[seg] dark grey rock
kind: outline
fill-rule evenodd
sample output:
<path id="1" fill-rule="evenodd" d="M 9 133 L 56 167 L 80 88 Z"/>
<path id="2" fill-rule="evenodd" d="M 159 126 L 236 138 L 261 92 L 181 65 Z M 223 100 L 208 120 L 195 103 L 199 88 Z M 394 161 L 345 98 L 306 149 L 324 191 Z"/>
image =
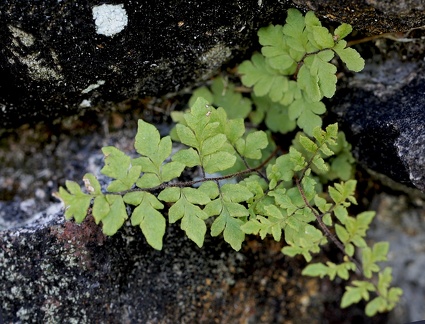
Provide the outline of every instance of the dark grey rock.
<path id="1" fill-rule="evenodd" d="M 378 173 L 386 175 L 391 179 L 404 185 L 417 188 L 425 193 L 425 70 L 420 64 L 412 63 L 403 63 L 395 59 L 391 59 L 377 68 L 373 63 L 369 64 L 364 72 L 358 74 L 345 90 L 341 91 L 334 101 L 335 107 L 333 108 L 339 116 L 343 128 L 346 132 L 348 139 L 353 146 L 353 153 L 358 161 L 365 167 Z"/>
<path id="2" fill-rule="evenodd" d="M 355 1 L 249 0 L 215 0 L 180 1 L 162 0 L 129 0 L 107 4 L 97 1 L 45 0 L 34 3 L 29 1 L 9 0 L 0 2 L 0 127 L 10 127 L 27 122 L 45 121 L 95 108 L 102 110 L 114 103 L 127 99 L 148 96 L 158 96 L 181 90 L 207 78 L 224 64 L 252 49 L 257 42 L 256 32 L 258 28 L 271 22 L 284 23 L 286 9 L 295 6 L 303 10 L 317 10 L 318 15 L 325 20 L 351 23 L 355 29 L 368 33 L 377 33 L 407 30 L 424 25 L 423 4 L 417 1 L 391 1 L 379 2 L 360 0 Z"/>
<path id="3" fill-rule="evenodd" d="M 354 26 L 354 30 L 360 30 L 372 35 L 377 35 L 390 32 L 405 32 L 413 28 L 417 28 L 425 25 L 424 4 L 422 0 L 354 0 L 317 0 L 313 1 L 307 0 L 294 0 L 293 2 L 316 12 L 319 17 L 322 16 L 335 21 L 348 23 Z"/>
<path id="4" fill-rule="evenodd" d="M 0 2 L 0 126 L 9 127 L 23 122 L 47 120 L 98 106 L 104 108 L 108 104 L 136 97 L 165 95 L 182 89 L 208 77 L 237 54 L 241 54 L 256 42 L 256 32 L 260 26 L 269 23 L 270 17 L 283 17 L 289 1 L 271 1 L 267 3 L 255 0 L 245 1 L 213 1 L 201 0 L 195 1 L 124 1 L 107 4 L 97 1 L 76 1 L 72 0 L 29 2 L 12 0 Z"/>
<path id="5" fill-rule="evenodd" d="M 202 250 L 182 235 L 182 231 L 175 226 L 170 226 L 164 240 L 165 246 L 164 251 L 156 251 L 147 245 L 139 229 L 127 226 L 112 237 L 106 238 L 91 218 L 79 226 L 71 222 L 64 223 L 62 213 L 46 214 L 41 212 L 38 223 L 0 233 L 0 309 L 5 323 L 235 323 L 282 323 L 290 319 L 302 322 L 314 322 L 325 318 L 327 313 L 333 314 L 332 309 L 326 310 L 326 303 L 330 304 L 344 292 L 341 288 L 331 289 L 327 284 L 321 285 L 317 279 L 299 277 L 304 263 L 302 259 L 285 258 L 280 251 L 281 244 L 271 241 L 261 242 L 251 239 L 241 252 L 235 252 L 220 238 L 206 240 Z M 355 308 L 336 316 L 349 319 L 354 316 L 366 320 L 361 310 Z"/>

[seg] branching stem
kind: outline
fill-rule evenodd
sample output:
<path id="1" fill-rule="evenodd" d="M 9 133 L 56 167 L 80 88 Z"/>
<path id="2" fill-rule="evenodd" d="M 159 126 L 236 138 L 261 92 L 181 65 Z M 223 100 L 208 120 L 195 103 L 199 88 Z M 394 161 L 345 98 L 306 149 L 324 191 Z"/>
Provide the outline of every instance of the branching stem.
<path id="1" fill-rule="evenodd" d="M 264 168 L 277 153 L 279 151 L 279 147 L 277 146 L 274 151 L 270 155 L 270 156 L 259 165 L 250 169 L 246 163 L 248 169 L 231 174 L 223 176 L 217 177 L 206 178 L 204 173 L 203 178 L 198 180 L 170 183 L 164 183 L 155 187 L 149 188 L 133 188 L 125 191 L 117 192 L 107 192 L 104 194 L 120 195 L 122 196 L 130 192 L 144 191 L 151 192 L 171 187 L 180 187 L 178 188 L 190 187 L 196 184 L 201 183 L 208 181 L 213 181 L 217 182 L 223 180 L 229 179 L 251 173 L 258 172 L 263 177 L 262 173 L 258 171 Z"/>
<path id="2" fill-rule="evenodd" d="M 304 191 L 299 180 L 300 179 L 296 179 L 296 184 L 305 204 L 312 212 L 316 218 L 317 221 L 319 225 L 324 233 L 337 247 L 340 251 L 349 258 L 351 262 L 355 264 L 357 269 L 357 273 L 361 275 L 363 273 L 361 264 L 355 259 L 347 254 L 345 251 L 344 246 L 337 238 L 329 229 L 323 221 L 323 219 L 322 221 L 323 215 L 319 214 L 313 206 L 309 203 L 307 199 Z"/>

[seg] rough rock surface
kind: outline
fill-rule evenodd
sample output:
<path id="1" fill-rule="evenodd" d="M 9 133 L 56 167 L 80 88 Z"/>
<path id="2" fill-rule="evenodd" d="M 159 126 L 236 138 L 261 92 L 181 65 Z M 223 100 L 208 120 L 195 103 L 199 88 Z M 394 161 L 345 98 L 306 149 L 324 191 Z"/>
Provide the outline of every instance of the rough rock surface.
<path id="1" fill-rule="evenodd" d="M 404 63 L 394 58 L 382 63 L 379 68 L 373 63 L 367 64 L 365 71 L 356 75 L 345 91 L 341 91 L 335 100 L 336 104 L 335 110 L 339 116 L 348 139 L 353 146 L 353 153 L 358 161 L 367 168 L 384 175 L 395 181 L 408 186 L 413 186 L 425 192 L 425 80 L 425 70 L 422 63 L 405 62 Z"/>
<path id="2" fill-rule="evenodd" d="M 164 240 L 165 247 L 164 251 L 155 251 L 146 244 L 139 229 L 128 227 L 111 238 L 104 237 L 99 228 L 89 219 L 79 226 L 71 222 L 63 223 L 63 214 L 52 214 L 47 223 L 9 231 L 0 235 L 0 309 L 5 323 L 237 323 L 321 323 L 325 320 L 331 323 L 350 323 L 355 319 L 365 323 L 371 323 L 357 307 L 342 311 L 337 306 L 343 292 L 341 287 L 333 287 L 329 282 L 314 278 L 300 277 L 300 272 L 304 262 L 300 259 L 285 258 L 280 251 L 281 245 L 272 241 L 259 242 L 254 239 L 248 242 L 241 252 L 236 252 L 220 239 L 207 239 L 202 250 L 183 237 L 181 229 L 171 226 Z M 379 323 L 384 323 L 385 315 L 374 320 Z M 40 214 L 40 219 L 46 218 L 46 214 Z"/>
<path id="3" fill-rule="evenodd" d="M 422 1 L 400 1 L 336 0 L 330 1 L 226 0 L 208 1 L 135 0 L 103 4 L 98 1 L 50 0 L 39 1 L 36 5 L 29 1 L 9 0 L 0 3 L 0 110 L 0 127 L 9 127 L 25 122 L 44 121 L 94 108 L 103 109 L 112 103 L 131 98 L 149 95 L 157 96 L 180 90 L 210 76 L 223 64 L 252 47 L 256 40 L 256 30 L 272 21 L 283 23 L 286 9 L 295 6 L 303 10 L 314 10 L 326 20 L 351 23 L 355 29 L 370 34 L 405 31 L 411 28 L 425 25 Z"/>
<path id="4" fill-rule="evenodd" d="M 0 3 L 0 72 L 2 76 L 0 83 L 0 128 L 25 121 L 46 120 L 98 106 L 105 108 L 108 102 L 117 102 L 137 96 L 157 96 L 177 91 L 211 75 L 224 63 L 254 44 L 256 30 L 262 25 L 267 24 L 272 12 L 277 16 L 283 16 L 285 6 L 276 1 L 266 4 L 256 0 L 244 1 L 178 1 L 162 0 L 158 1 L 136 0 L 112 4 L 101 4 L 97 1 L 42 1 L 35 6 L 32 2 L 8 1 Z"/>
<path id="5" fill-rule="evenodd" d="M 294 0 L 293 2 L 315 11 L 318 15 L 326 17 L 332 20 L 345 22 L 353 25 L 355 30 L 361 30 L 373 35 L 392 32 L 403 32 L 425 25 L 425 3 L 421 0 L 357 0 L 353 1 L 347 0 L 317 0 L 313 1 L 305 0 Z"/>

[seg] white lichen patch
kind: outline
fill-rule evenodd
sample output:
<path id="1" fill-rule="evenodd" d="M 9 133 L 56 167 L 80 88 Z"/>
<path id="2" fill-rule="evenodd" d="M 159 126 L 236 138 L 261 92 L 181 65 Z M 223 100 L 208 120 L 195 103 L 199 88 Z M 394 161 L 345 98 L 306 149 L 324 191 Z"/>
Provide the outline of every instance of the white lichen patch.
<path id="1" fill-rule="evenodd" d="M 6 230 L 14 228 L 20 228 L 15 231 L 11 231 L 10 234 L 11 237 L 18 237 L 25 234 L 32 234 L 51 223 L 59 221 L 60 223 L 64 222 L 63 217 L 58 217 L 58 214 L 64 207 L 63 203 L 54 203 L 45 210 L 41 212 L 35 214 L 31 217 L 27 219 L 23 222 L 18 220 L 12 221 L 4 221 L 4 219 L 0 217 L 0 230 Z"/>
<path id="2" fill-rule="evenodd" d="M 79 107 L 82 108 L 87 108 L 91 107 L 91 101 L 86 99 L 85 99 L 80 103 Z"/>
<path id="3" fill-rule="evenodd" d="M 111 5 L 113 4 L 105 4 L 98 6 L 94 6 L 92 9 L 93 19 L 95 20 L 96 30 L 97 33 L 107 36 L 112 36 L 120 32 L 127 26 L 128 22 L 128 16 L 123 4 Z"/>
<path id="4" fill-rule="evenodd" d="M 35 80 L 62 80 L 61 70 L 62 70 L 56 53 L 51 49 L 50 51 L 54 62 L 54 66 L 50 66 L 41 55 L 40 50 L 33 50 L 31 53 L 31 48 L 35 43 L 36 40 L 34 36 L 15 26 L 7 25 L 12 35 L 11 41 L 11 45 L 9 48 L 15 57 L 15 59 L 9 59 L 10 64 L 15 64 L 16 60 L 28 67 L 28 75 Z M 25 52 L 21 51 L 21 47 L 25 47 Z M 29 53 L 27 54 L 21 54 L 23 53 Z"/>
<path id="5" fill-rule="evenodd" d="M 95 89 L 100 87 L 100 86 L 105 84 L 105 81 L 103 80 L 98 80 L 96 84 L 92 84 L 88 86 L 88 87 L 81 91 L 81 93 L 85 94 L 90 92 Z"/>
<path id="6" fill-rule="evenodd" d="M 14 38 L 19 39 L 20 42 L 27 47 L 29 47 L 33 45 L 35 41 L 35 39 L 33 35 L 24 31 L 21 29 L 11 25 L 8 25 L 8 27 Z M 15 45 L 17 45 L 16 42 Z"/>
<path id="7" fill-rule="evenodd" d="M 231 57 L 232 53 L 230 48 L 223 44 L 219 43 L 205 52 L 199 57 L 199 61 L 203 64 L 207 65 L 208 67 L 212 69 L 222 65 L 225 62 Z"/>
<path id="8" fill-rule="evenodd" d="M 59 80 L 63 79 L 62 75 L 58 73 L 55 69 L 46 65 L 44 60 L 39 58 L 40 52 L 25 56 L 20 58 L 21 62 L 27 65 L 29 74 L 33 79 L 40 80 L 48 80 L 52 79 Z M 18 56 L 18 54 L 14 52 L 14 54 Z"/>

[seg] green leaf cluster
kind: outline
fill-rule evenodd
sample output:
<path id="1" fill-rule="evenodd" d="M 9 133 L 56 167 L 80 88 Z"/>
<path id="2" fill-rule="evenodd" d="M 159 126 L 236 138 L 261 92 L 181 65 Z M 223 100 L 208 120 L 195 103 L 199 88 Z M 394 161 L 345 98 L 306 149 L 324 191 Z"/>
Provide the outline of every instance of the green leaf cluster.
<path id="1" fill-rule="evenodd" d="M 325 167 L 320 168 L 313 164 L 311 166 L 312 171 L 319 177 L 321 183 L 325 183 L 332 180 L 340 179 L 345 181 L 349 180 L 353 177 L 355 160 L 351 152 L 351 145 L 346 141 L 344 132 L 338 132 L 337 137 L 334 142 L 330 143 L 321 150 L 319 150 L 320 157 L 323 158 L 331 157 L 324 163 Z M 309 161 L 315 153 L 314 148 L 309 150 L 305 149 L 300 142 L 304 140 L 302 133 L 298 133 L 292 142 L 294 147 L 301 152 Z M 331 150 L 332 154 L 329 154 Z"/>
<path id="2" fill-rule="evenodd" d="M 172 158 L 172 160 L 183 164 L 188 167 L 201 166 L 205 172 L 211 174 L 229 169 L 234 165 L 238 157 L 250 159 L 261 159 L 262 155 L 261 151 L 268 146 L 268 138 L 265 132 L 261 131 L 251 132 L 244 136 L 246 132 L 244 123 L 242 118 L 232 119 L 228 119 L 226 112 L 222 107 L 215 109 L 204 98 L 198 98 L 190 110 L 185 114 L 181 123 L 177 124 L 176 129 L 177 139 L 190 148 L 177 152 Z"/>
<path id="3" fill-rule="evenodd" d="M 392 280 L 392 268 L 387 267 L 379 273 L 378 282 L 376 285 L 374 283 L 367 281 L 354 280 L 351 286 L 347 286 L 341 302 L 341 307 L 345 308 L 362 300 L 367 302 L 365 310 L 366 314 L 371 317 L 379 313 L 391 311 L 396 305 L 398 303 L 403 292 L 400 288 L 394 287 L 390 287 Z M 377 296 L 370 300 L 370 293 L 373 293 Z"/>
<path id="4" fill-rule="evenodd" d="M 360 269 L 365 280 L 353 281 L 352 286 L 347 286 L 341 306 L 346 307 L 363 299 L 368 301 L 372 292 L 376 297 L 367 304 L 366 313 L 371 314 L 391 310 L 396 304 L 401 294 L 400 289 L 390 287 L 391 276 L 387 269 L 382 272 L 378 262 L 385 261 L 389 243 L 381 242 L 369 247 L 365 239 L 366 233 L 374 217 L 374 212 L 365 212 L 350 217 L 348 208 L 357 202 L 355 197 L 356 181 L 352 179 L 329 185 L 324 192 L 318 176 L 330 171 L 330 161 L 334 156 L 340 135 L 336 124 L 331 124 L 324 129 L 314 128 L 311 137 L 306 134 L 299 134 L 288 152 L 264 163 L 263 150 L 269 146 L 270 138 L 262 131 L 247 131 L 242 119 L 229 119 L 223 107 L 215 108 L 202 98 L 198 98 L 189 111 L 183 114 L 176 128 L 177 139 L 187 147 L 172 155 L 172 141 L 170 136 L 161 137 L 155 127 L 140 120 L 134 147 L 138 156 L 132 158 L 114 147 L 104 147 L 105 165 L 101 172 L 112 178 L 105 192 L 94 175 L 88 174 L 84 177 L 85 191 L 76 182 L 66 181 L 66 189 L 60 188 L 58 196 L 66 206 L 65 217 L 79 222 L 83 221 L 91 204 L 91 212 L 97 224 L 102 223 L 103 232 L 107 235 L 114 235 L 129 217 L 131 226 L 139 226 L 149 245 L 156 249 L 162 249 L 167 223 L 166 214 L 170 224 L 178 223 L 189 239 L 202 248 L 209 226 L 212 237 L 220 235 L 236 250 L 240 250 L 247 234 L 258 234 L 262 239 L 270 235 L 277 241 L 285 242 L 282 253 L 291 257 L 302 255 L 309 263 L 328 241 L 339 242 L 345 255 L 343 262 L 310 263 L 303 271 L 303 275 L 344 279 L 348 281 L 350 272 L 359 270 L 359 263 L 353 260 L 357 248 L 362 256 Z M 203 178 L 198 181 L 178 182 L 184 168 L 199 167 Z M 233 167 L 238 158 L 246 163 L 246 169 L 231 175 L 212 177 L 207 175 L 225 171 Z M 243 179 L 237 183 L 224 183 L 226 179 L 239 176 Z M 374 273 L 380 277 L 376 286 L 373 281 Z M 257 162 L 254 167 L 249 167 L 248 160 Z"/>
<path id="5" fill-rule="evenodd" d="M 336 28 L 333 34 L 321 24 L 313 12 L 309 12 L 304 16 L 297 9 L 289 9 L 285 25 L 272 25 L 260 29 L 258 33 L 259 41 L 262 46 L 261 54 L 256 52 L 251 59 L 240 64 L 239 68 L 242 84 L 252 88 L 256 98 L 265 98 L 256 100 L 256 109 L 251 116 L 254 123 L 258 123 L 264 119 L 269 128 L 285 132 L 293 130 L 296 124 L 310 136 L 314 128 L 323 124 L 320 117 L 326 110 L 325 105 L 320 101 L 325 97 L 330 98 L 335 94 L 337 78 L 336 74 L 337 68 L 332 62 L 336 53 L 349 69 L 357 72 L 363 69 L 364 61 L 356 50 L 346 47 L 347 43 L 344 39 L 353 30 L 349 24 L 343 24 Z M 280 117 L 278 122 L 272 117 L 267 118 L 268 113 L 275 117 Z M 275 123 L 284 124 L 280 127 Z"/>
<path id="6" fill-rule="evenodd" d="M 328 275 L 331 280 L 334 280 L 337 275 L 342 279 L 347 280 L 349 279 L 349 271 L 353 271 L 357 268 L 353 262 L 348 261 L 338 264 L 329 261 L 325 264 L 321 263 L 313 263 L 308 265 L 302 272 L 303 275 L 312 276 L 318 276 L 322 278 Z"/>
<path id="7" fill-rule="evenodd" d="M 142 156 L 132 160 L 132 164 L 140 167 L 136 179 L 137 179 L 136 186 L 140 188 L 153 188 L 180 176 L 186 165 L 175 161 L 164 163 L 169 157 L 172 151 L 172 141 L 169 135 L 161 139 L 158 131 L 155 126 L 145 122 L 142 120 L 138 120 L 138 130 L 134 144 L 136 152 Z M 140 177 L 141 171 L 144 174 Z"/>
<path id="8" fill-rule="evenodd" d="M 114 147 L 104 147 L 105 165 L 101 172 L 113 179 L 107 188 L 107 193 L 102 192 L 100 184 L 94 175 L 88 174 L 83 178 L 87 192 L 83 192 L 78 184 L 67 180 L 66 189 L 61 187 L 57 195 L 64 203 L 66 207 L 65 215 L 67 219 L 73 218 L 79 223 L 84 220 L 91 202 L 93 203 L 92 213 L 97 224 L 102 223 L 103 232 L 107 235 L 114 235 L 128 217 L 126 205 L 134 206 L 130 217 L 131 225 L 140 227 L 148 243 L 156 249 L 161 249 L 166 227 L 166 221 L 160 210 L 165 207 L 161 201 L 172 204 L 168 211 L 168 219 L 171 224 L 180 221 L 180 225 L 190 239 L 202 247 L 207 229 L 205 221 L 211 217 L 215 217 L 210 234 L 215 237 L 223 232 L 224 240 L 239 251 L 246 234 L 240 229 L 249 214 L 248 210 L 242 203 L 254 196 L 249 189 L 239 184 L 228 184 L 220 185 L 218 181 L 207 181 L 206 175 L 232 168 L 237 159 L 261 161 L 263 151 L 269 144 L 267 134 L 262 131 L 247 132 L 242 118 L 228 119 L 226 112 L 223 108 L 214 109 L 204 98 L 198 98 L 189 111 L 182 115 L 182 122 L 177 125 L 176 134 L 179 140 L 189 148 L 178 151 L 172 156 L 172 139 L 168 136 L 161 138 L 157 129 L 149 123 L 139 120 L 134 147 L 139 156 L 132 158 Z M 191 188 L 193 182 L 185 183 L 175 183 L 185 168 L 196 167 L 201 169 L 204 177 L 199 188 Z M 160 191 L 158 195 L 151 194 L 154 191 Z"/>

